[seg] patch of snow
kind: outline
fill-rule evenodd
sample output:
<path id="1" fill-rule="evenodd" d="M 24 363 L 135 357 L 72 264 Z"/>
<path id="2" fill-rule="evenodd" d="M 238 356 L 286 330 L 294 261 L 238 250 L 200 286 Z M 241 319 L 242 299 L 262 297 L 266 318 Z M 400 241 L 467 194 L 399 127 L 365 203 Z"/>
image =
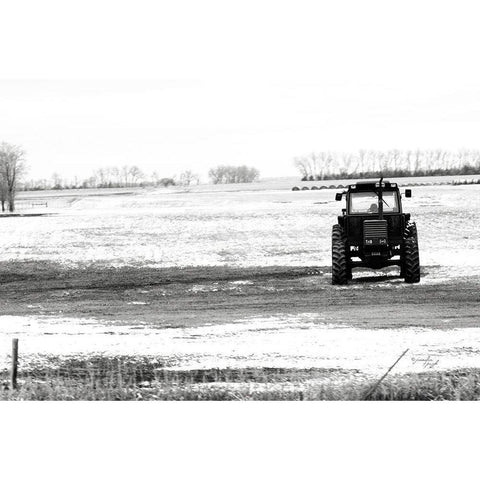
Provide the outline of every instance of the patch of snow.
<path id="1" fill-rule="evenodd" d="M 206 368 L 278 367 L 287 368 L 330 368 L 355 369 L 365 373 L 378 374 L 388 369 L 406 348 L 410 350 L 394 369 L 398 373 L 478 367 L 480 360 L 480 328 L 469 328 L 444 330 L 424 328 L 364 329 L 318 323 L 323 317 L 318 313 L 309 314 L 262 317 L 254 317 L 228 324 L 169 329 L 149 324 L 130 326 L 105 324 L 92 319 L 57 318 L 32 316 L 26 317 L 0 316 L 0 364 L 8 366 L 10 340 L 14 337 L 20 338 L 20 361 L 24 362 L 42 355 L 56 355 L 65 356 L 94 354 L 117 355 L 148 355 L 164 357 L 175 369 Z"/>
<path id="2" fill-rule="evenodd" d="M 59 215 L 50 217 L 14 218 L 5 219 L 2 225 L 2 246 L 0 260 L 47 260 L 69 265 L 83 265 L 98 262 L 113 266 L 134 266 L 173 267 L 227 265 L 243 267 L 284 265 L 288 266 L 331 265 L 331 225 L 336 222 L 340 207 L 333 199 L 334 191 L 322 190 L 305 195 L 289 191 L 215 192 L 176 192 L 173 196 L 170 190 L 147 190 L 134 195 L 78 197 L 78 201 L 60 211 Z M 477 220 L 480 215 L 480 189 L 474 185 L 458 186 L 415 187 L 413 199 L 404 199 L 404 209 L 410 212 L 418 227 L 421 263 L 425 265 L 444 267 L 451 271 L 451 275 L 480 274 L 480 243 L 477 230 Z"/>

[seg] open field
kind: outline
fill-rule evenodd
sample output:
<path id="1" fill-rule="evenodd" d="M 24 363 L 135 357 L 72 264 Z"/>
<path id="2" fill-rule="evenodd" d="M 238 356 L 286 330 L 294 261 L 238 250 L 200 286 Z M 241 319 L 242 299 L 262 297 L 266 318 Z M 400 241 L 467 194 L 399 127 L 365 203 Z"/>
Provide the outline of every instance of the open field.
<path id="1" fill-rule="evenodd" d="M 335 190 L 293 192 L 276 184 L 263 183 L 263 189 L 231 190 L 230 186 L 196 187 L 189 191 L 156 189 L 108 192 L 28 193 L 20 201 L 36 203 L 41 196 L 50 198 L 48 207 L 25 208 L 25 212 L 50 213 L 46 216 L 0 218 L 4 243 L 0 256 L 0 362 L 6 369 L 11 337 L 20 337 L 20 371 L 26 374 L 41 365 L 91 358 L 147 358 L 163 376 L 169 371 L 188 379 L 188 372 L 230 372 L 216 382 L 199 382 L 191 391 L 219 389 L 234 398 L 281 398 L 286 391 L 294 391 L 290 398 L 337 398 L 333 386 L 348 385 L 360 394 L 408 348 L 409 352 L 394 369 L 401 375 L 429 375 L 436 378 L 480 366 L 480 320 L 478 291 L 480 286 L 480 243 L 478 239 L 478 220 L 480 213 L 480 185 L 413 187 L 413 198 L 405 200 L 405 208 L 418 224 L 423 279 L 419 285 L 405 285 L 394 268 L 381 272 L 357 271 L 350 286 L 334 288 L 330 283 L 330 230 L 342 205 L 334 200 Z M 165 398 L 158 387 L 159 377 L 149 378 L 150 398 Z M 452 398 L 463 397 L 455 389 L 449 390 Z M 352 392 L 343 398 L 358 398 Z"/>

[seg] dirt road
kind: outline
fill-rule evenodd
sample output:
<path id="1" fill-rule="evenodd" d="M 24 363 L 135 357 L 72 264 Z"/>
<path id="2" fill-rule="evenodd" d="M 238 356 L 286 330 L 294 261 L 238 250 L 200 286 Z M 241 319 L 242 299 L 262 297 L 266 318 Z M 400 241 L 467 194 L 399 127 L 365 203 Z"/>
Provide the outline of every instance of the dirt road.
<path id="1" fill-rule="evenodd" d="M 95 265 L 90 268 L 69 269 L 43 262 L 2 262 L 0 266 L 0 315 L 39 315 L 80 318 L 92 318 L 121 325 L 150 324 L 160 327 L 188 327 L 209 324 L 223 324 L 253 316 L 283 316 L 312 313 L 321 314 L 314 322 L 370 328 L 389 328 L 410 326 L 446 329 L 451 328 L 480 326 L 480 277 L 441 277 L 439 267 L 424 267 L 422 273 L 422 283 L 408 286 L 397 276 L 393 268 L 390 274 L 372 278 L 370 272 L 356 273 L 353 281 L 346 287 L 332 287 L 329 267 L 294 268 L 290 267 L 239 268 L 197 267 L 178 269 L 157 269 L 140 267 L 112 268 Z"/>

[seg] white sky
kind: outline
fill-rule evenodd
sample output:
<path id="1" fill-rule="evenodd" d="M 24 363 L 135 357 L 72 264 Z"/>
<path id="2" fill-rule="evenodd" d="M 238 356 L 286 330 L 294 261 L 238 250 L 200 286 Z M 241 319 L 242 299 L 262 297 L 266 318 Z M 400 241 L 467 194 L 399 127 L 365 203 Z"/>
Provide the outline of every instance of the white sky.
<path id="1" fill-rule="evenodd" d="M 0 140 L 22 145 L 27 151 L 31 177 L 45 177 L 56 171 L 65 176 L 86 175 L 99 166 L 136 164 L 146 171 L 156 170 L 165 177 L 189 168 L 203 175 L 216 164 L 248 164 L 260 169 L 262 176 L 296 175 L 292 157 L 313 151 L 404 148 L 480 148 L 480 84 L 478 12 L 474 2 L 454 1 L 295 1 L 156 1 L 106 2 L 101 0 L 76 2 L 54 1 L 28 2 L 18 0 L 0 5 Z"/>

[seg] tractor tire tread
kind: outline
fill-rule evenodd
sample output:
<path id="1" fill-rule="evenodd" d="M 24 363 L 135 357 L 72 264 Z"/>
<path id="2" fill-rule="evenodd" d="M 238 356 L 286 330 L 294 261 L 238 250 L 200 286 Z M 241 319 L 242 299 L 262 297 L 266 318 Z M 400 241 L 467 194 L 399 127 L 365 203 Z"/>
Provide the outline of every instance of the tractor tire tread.
<path id="1" fill-rule="evenodd" d="M 332 231 L 332 285 L 342 285 L 347 284 L 350 275 L 349 272 L 346 251 L 346 237 L 343 228 L 338 224 L 333 226 Z"/>
<path id="2" fill-rule="evenodd" d="M 416 283 L 420 282 L 420 268 L 419 253 L 417 237 L 416 235 L 405 238 L 404 266 L 403 270 L 405 282 L 408 283 Z"/>

